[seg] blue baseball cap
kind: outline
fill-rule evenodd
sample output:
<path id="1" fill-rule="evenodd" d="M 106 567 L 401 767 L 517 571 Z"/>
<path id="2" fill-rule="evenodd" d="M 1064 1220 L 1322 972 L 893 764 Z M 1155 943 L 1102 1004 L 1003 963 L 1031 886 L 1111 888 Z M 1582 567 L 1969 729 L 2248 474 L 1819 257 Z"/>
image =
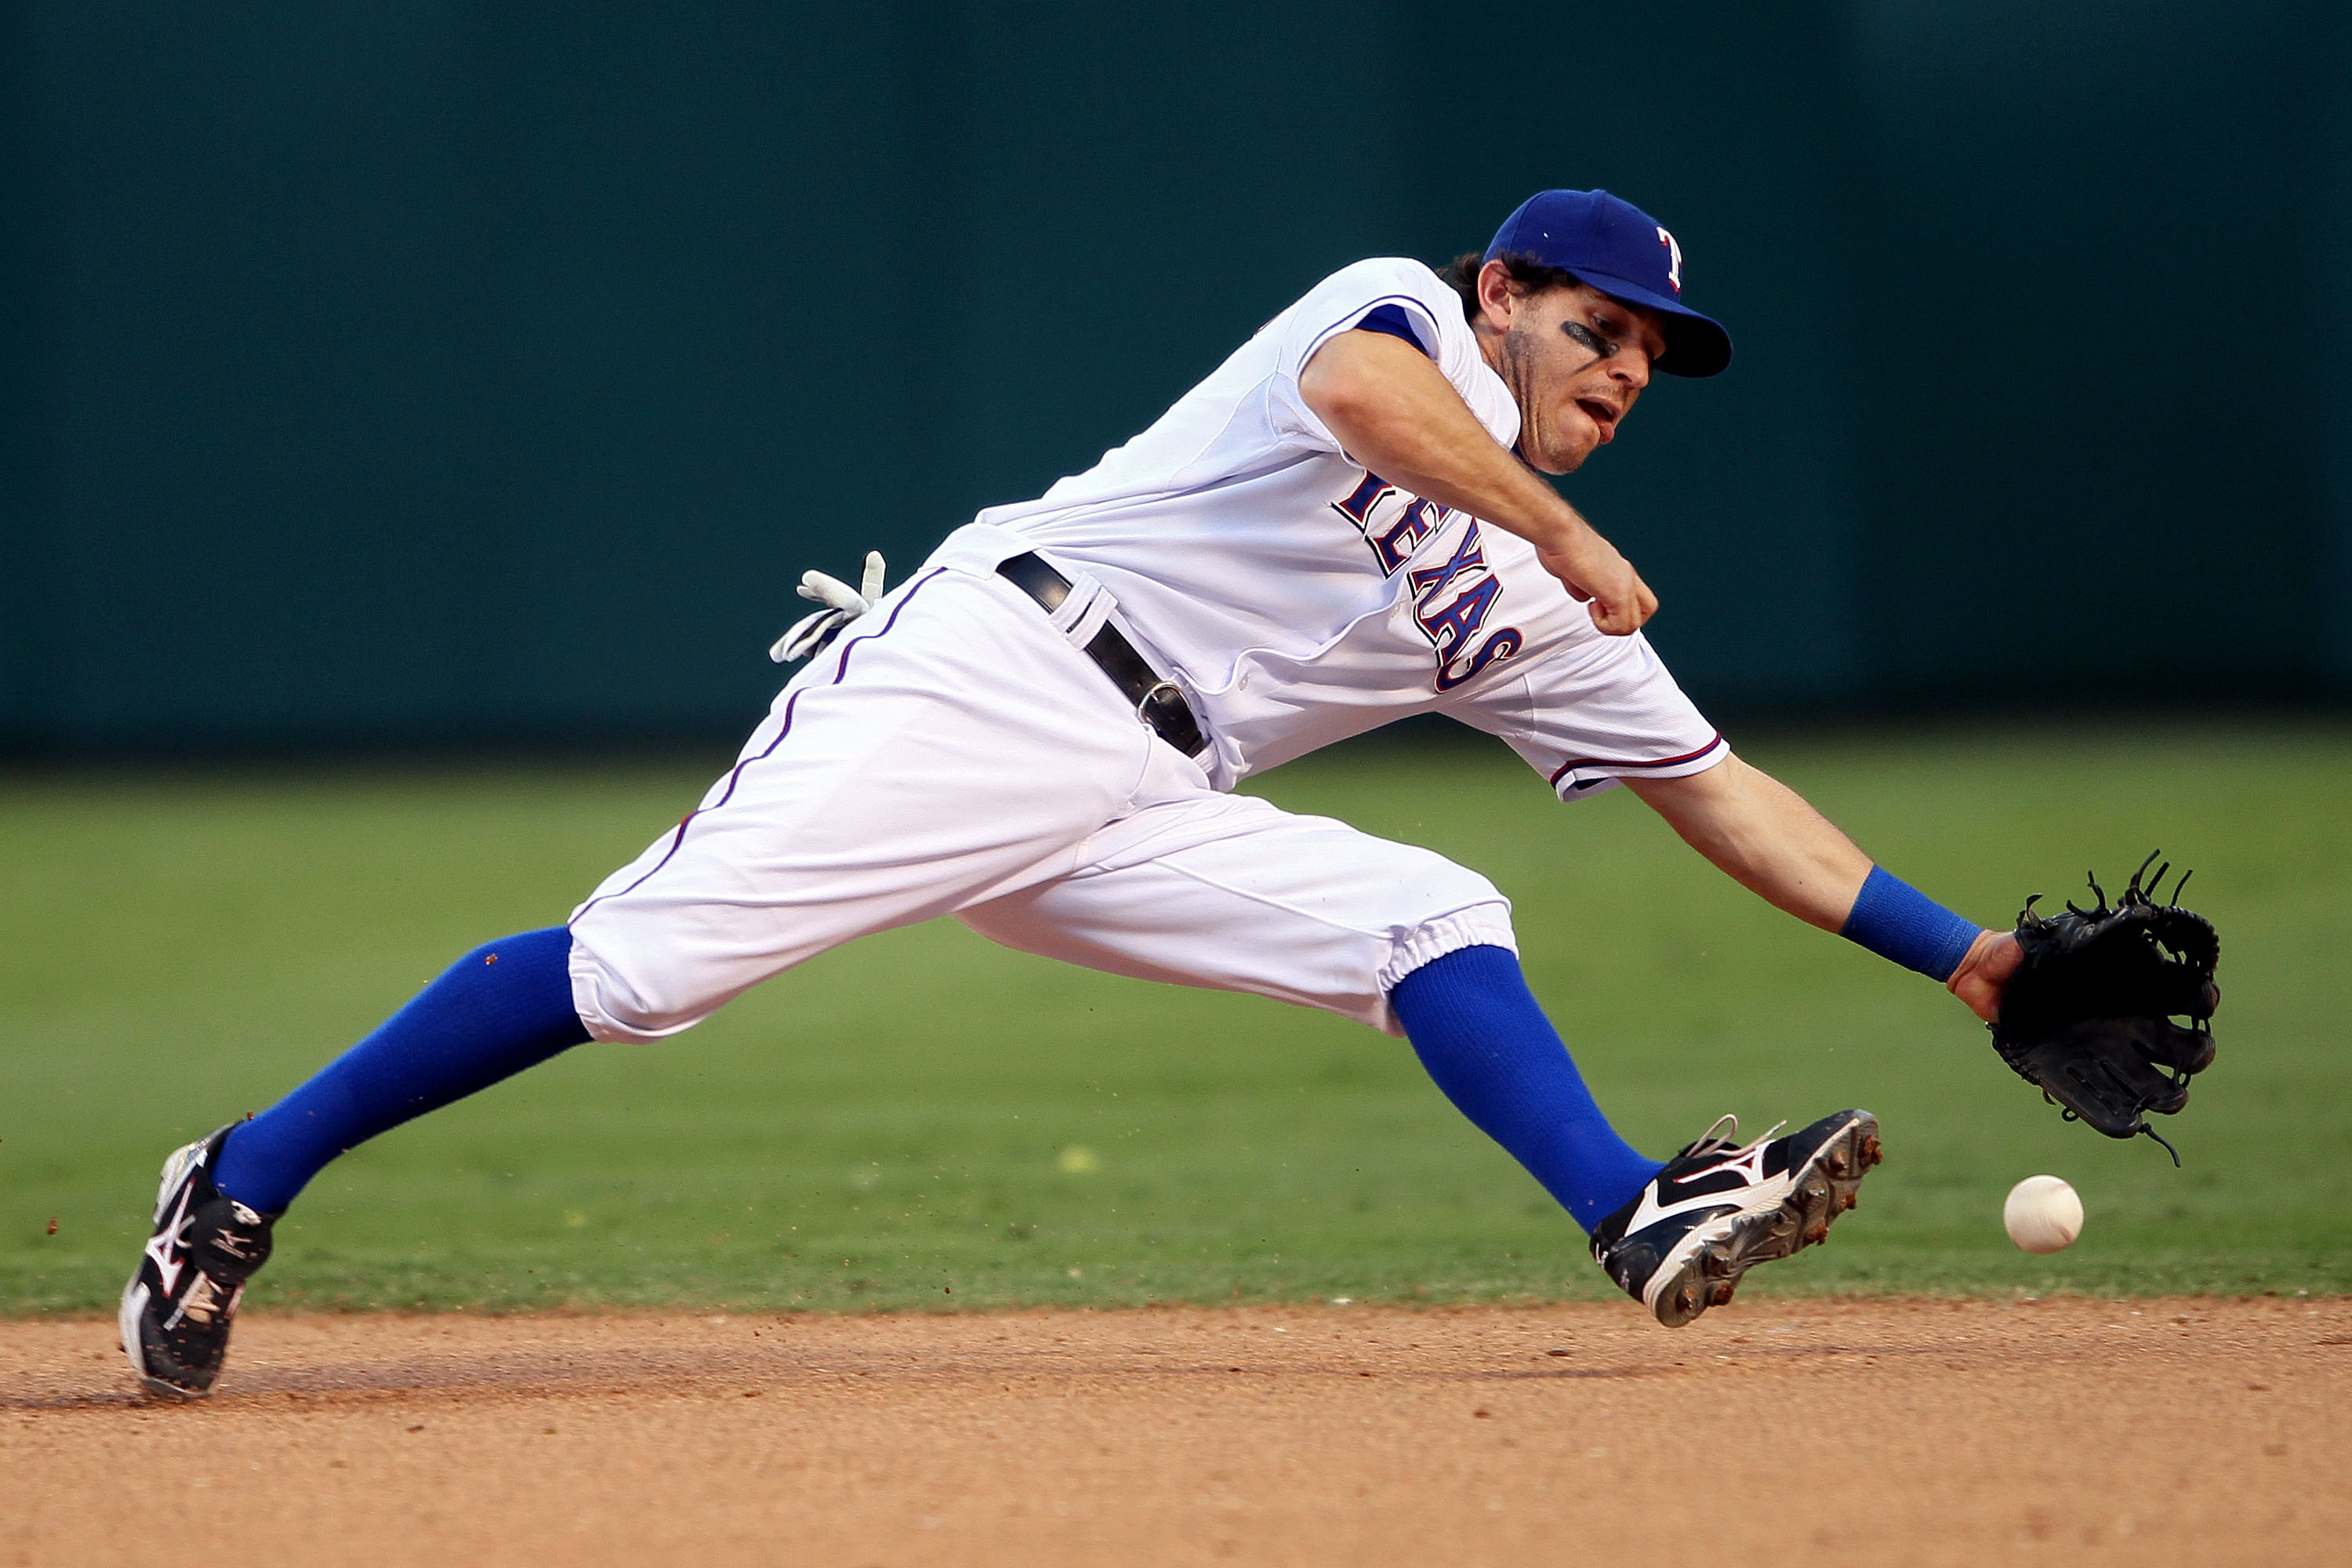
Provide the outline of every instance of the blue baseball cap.
<path id="1" fill-rule="evenodd" d="M 1713 376 L 1729 366 L 1733 346 L 1725 328 L 1681 302 L 1683 253 L 1670 231 L 1633 205 L 1597 188 L 1591 191 L 1548 190 L 1530 197 L 1505 220 L 1485 254 L 1488 261 L 1507 253 L 1572 273 L 1581 281 L 1622 302 L 1660 312 L 1667 351 L 1655 365 L 1659 371 L 1688 377 Z"/>

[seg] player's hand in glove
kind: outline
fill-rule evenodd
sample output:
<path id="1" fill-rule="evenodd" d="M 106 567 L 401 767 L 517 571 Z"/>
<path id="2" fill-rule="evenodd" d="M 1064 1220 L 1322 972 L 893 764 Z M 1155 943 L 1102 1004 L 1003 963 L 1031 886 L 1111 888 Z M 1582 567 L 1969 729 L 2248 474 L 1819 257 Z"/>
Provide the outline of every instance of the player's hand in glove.
<path id="1" fill-rule="evenodd" d="M 822 649 L 851 621 L 864 616 L 883 595 L 886 562 L 878 552 L 868 552 L 864 560 L 861 586 L 857 590 L 823 572 L 807 571 L 796 591 L 799 596 L 825 606 L 796 622 L 768 651 L 772 660 L 781 665 L 808 657 Z"/>
<path id="2" fill-rule="evenodd" d="M 2209 1021 L 2218 1007 L 2219 937 L 2209 921 L 2177 904 L 2185 872 L 2168 904 L 2154 899 L 2168 864 L 2143 889 L 2144 862 L 2112 910 L 2094 878 L 2096 907 L 2042 917 L 2028 902 L 2012 934 L 2019 958 L 2000 991 L 1997 1017 L 1990 1026 L 2003 1060 L 2060 1106 L 2068 1120 L 2082 1120 L 2112 1138 L 2146 1134 L 2171 1149 L 2147 1123 L 2146 1113 L 2174 1114 L 2186 1107 L 2189 1078 L 2210 1065 L 2216 1053 Z M 1955 987 L 1985 946 L 1981 942 L 1954 976 Z"/>
<path id="3" fill-rule="evenodd" d="M 1975 940 L 1960 964 L 1947 982 L 1947 988 L 1989 1025 L 1999 1020 L 2001 993 L 2022 962 L 2022 950 L 2015 932 L 1986 931 Z"/>

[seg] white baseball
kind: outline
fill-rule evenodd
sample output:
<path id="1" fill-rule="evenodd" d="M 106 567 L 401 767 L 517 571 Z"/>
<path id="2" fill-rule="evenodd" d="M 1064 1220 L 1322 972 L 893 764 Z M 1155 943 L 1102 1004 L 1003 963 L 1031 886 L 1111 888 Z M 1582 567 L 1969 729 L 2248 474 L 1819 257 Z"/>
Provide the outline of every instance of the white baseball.
<path id="1" fill-rule="evenodd" d="M 2003 1207 L 2003 1223 L 2010 1237 L 2020 1248 L 2033 1254 L 2053 1254 L 2071 1245 L 2081 1235 L 2084 1212 L 2078 1194 L 2066 1181 L 2054 1175 L 2038 1174 L 2021 1181 L 2010 1191 Z"/>

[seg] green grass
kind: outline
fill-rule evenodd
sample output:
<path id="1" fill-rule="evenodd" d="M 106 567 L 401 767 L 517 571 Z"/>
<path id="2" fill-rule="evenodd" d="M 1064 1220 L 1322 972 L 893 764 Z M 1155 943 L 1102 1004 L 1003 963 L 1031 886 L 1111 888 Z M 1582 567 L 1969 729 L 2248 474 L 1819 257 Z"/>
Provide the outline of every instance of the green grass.
<path id="1" fill-rule="evenodd" d="M 998 950 L 945 922 L 872 939 L 783 977 L 663 1047 L 590 1047 L 362 1149 L 325 1173 L 289 1216 L 255 1301 L 379 1307 L 666 1303 L 836 1310 L 1283 1299 L 1470 1300 L 1606 1295 L 1574 1229 L 1524 1173 L 1451 1112 L 1400 1041 L 1270 1002 L 1118 981 Z M 2193 892 L 2225 936 L 2221 1059 L 2172 1132 L 2189 1164 L 2065 1124 L 1997 1062 L 1981 1030 L 1937 987 L 1767 910 L 1705 866 L 1622 792 L 1564 808 L 1500 748 L 1344 749 L 1265 780 L 1275 800 L 1432 846 L 1492 875 L 1515 900 L 1531 977 L 1605 1103 L 1634 1142 L 1663 1153 L 1733 1109 L 1751 1129 L 1859 1103 L 1882 1115 L 1890 1157 L 1833 1245 L 1756 1276 L 1758 1291 L 2341 1291 L 2352 1283 L 2352 1227 L 2334 1196 L 2352 1143 L 2352 735 L 2312 725 L 2159 734 L 1942 731 L 1883 739 L 1759 738 L 1747 754 L 1795 784 L 1895 870 L 1980 921 L 2004 921 L 2026 892 L 2070 893 L 2088 863 L 2116 881 L 2153 846 L 2200 868 Z M 276 1097 L 478 940 L 548 922 L 693 803 L 710 768 L 16 777 L 0 790 L 0 1311 L 103 1308 L 135 1258 L 157 1162 L 173 1144 Z M 2012 1250 L 1997 1219 L 2009 1184 L 2044 1170 L 2075 1182 L 2090 1215 L 2084 1241 L 2051 1259 Z"/>

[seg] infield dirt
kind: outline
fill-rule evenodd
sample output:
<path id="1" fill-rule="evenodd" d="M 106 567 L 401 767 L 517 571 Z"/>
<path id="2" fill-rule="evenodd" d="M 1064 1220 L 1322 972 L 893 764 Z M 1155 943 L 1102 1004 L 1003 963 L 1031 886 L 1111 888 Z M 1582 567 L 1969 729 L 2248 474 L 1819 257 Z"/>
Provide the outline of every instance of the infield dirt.
<path id="1" fill-rule="evenodd" d="M 1404 1310 L 1348 1305 L 1084 1313 L 854 1317 L 254 1315 L 211 1402 L 163 1405 L 136 1394 L 107 1321 L 0 1323 L 0 1563 L 223 1563 L 1021 1564 L 1554 1563 L 1559 1562 L 2324 1563 L 2352 1556 L 2352 1303 L 2336 1300 L 1780 1300 L 1731 1306 L 1671 1333 L 1622 1305 Z"/>

